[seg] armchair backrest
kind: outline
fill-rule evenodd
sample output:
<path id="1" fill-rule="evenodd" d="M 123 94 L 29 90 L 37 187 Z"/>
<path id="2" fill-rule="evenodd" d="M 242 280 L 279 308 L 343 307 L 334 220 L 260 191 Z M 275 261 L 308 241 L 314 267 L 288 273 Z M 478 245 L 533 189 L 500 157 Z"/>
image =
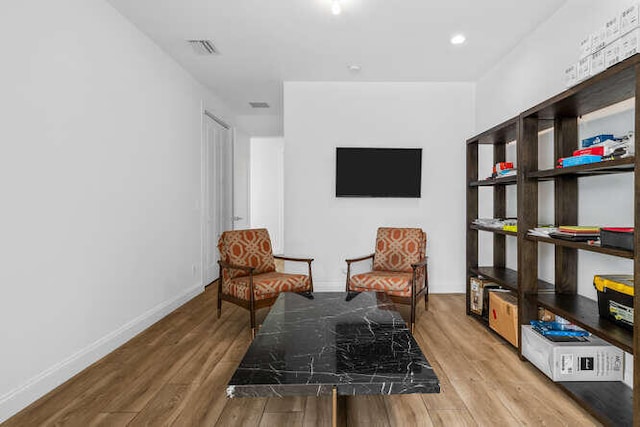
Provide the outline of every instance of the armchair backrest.
<path id="1" fill-rule="evenodd" d="M 267 229 L 249 229 L 243 230 L 225 231 L 220 237 L 218 244 L 221 260 L 230 264 L 252 267 L 256 269 L 253 273 L 257 274 L 275 271 L 275 263 L 269 234 Z M 246 271 L 227 269 L 223 269 L 223 276 L 224 280 L 236 277 L 249 275 Z"/>
<path id="2" fill-rule="evenodd" d="M 425 257 L 426 247 L 426 234 L 422 229 L 416 228 L 398 228 L 380 227 L 377 232 L 375 253 L 373 263 L 373 270 L 380 271 L 412 272 L 411 264 L 417 263 Z"/>

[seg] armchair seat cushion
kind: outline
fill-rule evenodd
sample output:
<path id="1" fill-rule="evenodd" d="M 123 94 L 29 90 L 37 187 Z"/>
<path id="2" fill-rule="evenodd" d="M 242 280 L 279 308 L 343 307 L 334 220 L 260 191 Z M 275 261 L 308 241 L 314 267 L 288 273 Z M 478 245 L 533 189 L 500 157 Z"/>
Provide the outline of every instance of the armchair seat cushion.
<path id="1" fill-rule="evenodd" d="M 382 291 L 389 295 L 403 297 L 411 297 L 411 287 L 412 273 L 408 272 L 386 271 L 374 271 L 355 275 L 350 278 L 349 289 L 355 291 Z"/>
<path id="2" fill-rule="evenodd" d="M 275 297 L 281 292 L 297 292 L 310 291 L 311 287 L 309 281 L 309 276 L 300 274 L 292 274 L 276 272 L 269 272 L 261 274 L 257 274 L 253 276 L 253 280 L 255 293 L 255 301 Z M 249 276 L 243 276 L 223 281 L 222 293 L 244 300 L 250 300 L 250 291 Z"/>

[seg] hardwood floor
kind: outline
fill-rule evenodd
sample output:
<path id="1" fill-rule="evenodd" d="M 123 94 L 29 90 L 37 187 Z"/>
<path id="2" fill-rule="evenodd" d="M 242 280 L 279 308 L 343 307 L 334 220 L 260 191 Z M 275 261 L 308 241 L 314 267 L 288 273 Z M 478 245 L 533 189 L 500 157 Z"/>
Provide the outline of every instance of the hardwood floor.
<path id="1" fill-rule="evenodd" d="M 329 426 L 331 421 L 331 399 L 317 397 L 226 399 L 225 386 L 250 343 L 249 313 L 224 301 L 221 319 L 216 319 L 215 286 L 211 286 L 205 292 L 4 423 L 4 427 L 53 425 L 88 426 Z M 354 426 L 512 426 L 516 425 L 585 426 L 600 425 L 531 365 L 520 360 L 514 348 L 465 315 L 464 295 L 431 295 L 429 311 L 419 310 L 415 337 L 440 378 L 442 393 L 429 395 L 371 396 L 350 397 L 347 402 L 348 424 Z M 259 321 L 267 314 L 267 309 L 259 311 Z M 401 306 L 400 310 L 406 319 L 409 310 Z"/>

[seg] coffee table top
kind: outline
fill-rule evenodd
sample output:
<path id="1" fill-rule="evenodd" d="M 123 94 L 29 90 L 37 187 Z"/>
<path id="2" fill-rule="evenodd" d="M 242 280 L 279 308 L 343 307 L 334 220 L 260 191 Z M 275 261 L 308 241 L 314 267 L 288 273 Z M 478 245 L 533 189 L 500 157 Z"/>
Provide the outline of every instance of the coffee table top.
<path id="1" fill-rule="evenodd" d="M 329 395 L 336 386 L 338 395 L 436 393 L 440 391 L 439 380 L 392 302 L 384 293 L 366 292 L 317 292 L 313 293 L 284 293 L 279 296 L 228 385 L 226 394 L 231 397 L 293 396 L 302 395 Z"/>

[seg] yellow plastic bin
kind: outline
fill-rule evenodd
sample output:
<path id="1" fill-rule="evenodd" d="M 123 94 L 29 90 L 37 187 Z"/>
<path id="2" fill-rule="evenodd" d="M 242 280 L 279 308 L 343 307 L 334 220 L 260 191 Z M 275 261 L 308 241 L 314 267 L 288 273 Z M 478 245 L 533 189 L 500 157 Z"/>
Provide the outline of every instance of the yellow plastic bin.
<path id="1" fill-rule="evenodd" d="M 632 275 L 596 275 L 594 278 L 594 285 L 597 290 L 599 313 L 600 317 L 608 319 L 628 329 L 633 329 L 634 319 L 633 299 L 634 297 L 634 284 Z"/>

